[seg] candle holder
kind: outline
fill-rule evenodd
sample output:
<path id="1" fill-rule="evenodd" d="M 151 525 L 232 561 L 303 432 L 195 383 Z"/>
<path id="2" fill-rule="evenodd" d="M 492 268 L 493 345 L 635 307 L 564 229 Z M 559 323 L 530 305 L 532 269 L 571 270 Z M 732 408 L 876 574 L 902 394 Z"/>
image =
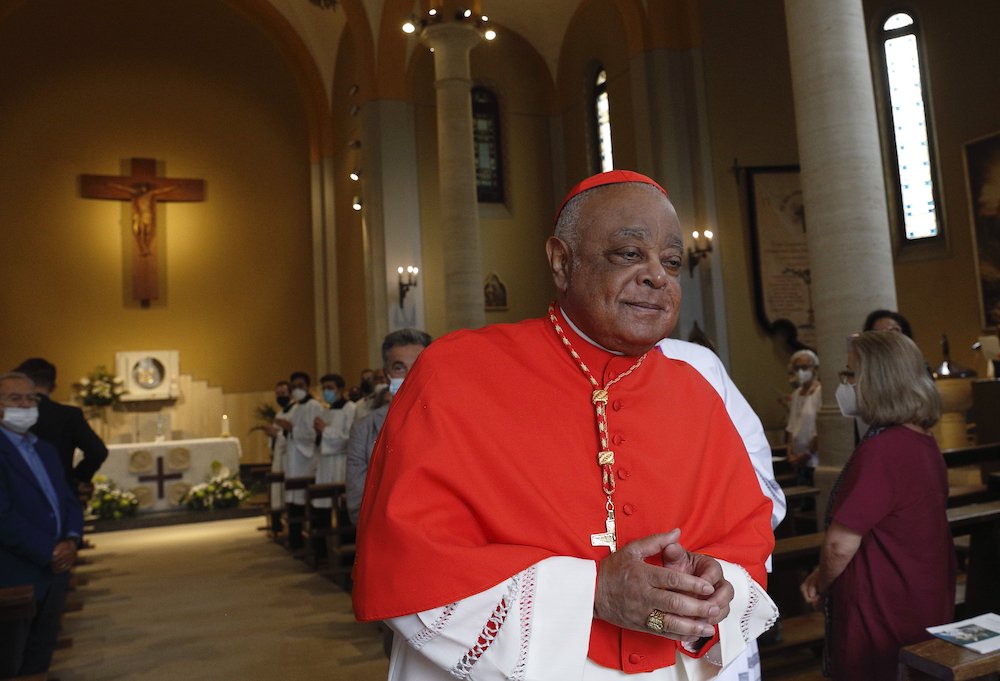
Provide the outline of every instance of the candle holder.
<path id="1" fill-rule="evenodd" d="M 688 247 L 687 255 L 689 270 L 689 276 L 693 277 L 694 270 L 702 258 L 707 258 L 713 249 L 713 239 L 714 235 L 712 231 L 706 229 L 701 232 L 695 231 L 692 232 L 692 246 Z"/>
<path id="2" fill-rule="evenodd" d="M 398 275 L 399 295 L 399 306 L 401 310 L 404 305 L 404 301 L 408 290 L 417 286 L 418 272 L 418 268 L 414 266 L 407 266 L 405 269 L 401 266 L 397 268 Z"/>

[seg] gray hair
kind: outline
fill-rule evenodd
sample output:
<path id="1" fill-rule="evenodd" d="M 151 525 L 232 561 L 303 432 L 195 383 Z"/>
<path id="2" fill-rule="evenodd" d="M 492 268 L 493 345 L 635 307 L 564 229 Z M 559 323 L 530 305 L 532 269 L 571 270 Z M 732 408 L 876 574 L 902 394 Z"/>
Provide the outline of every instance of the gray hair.
<path id="1" fill-rule="evenodd" d="M 940 395 L 927 369 L 925 360 L 914 342 L 904 334 L 891 331 L 867 331 L 852 337 L 852 345 L 857 363 L 856 380 L 859 416 L 870 425 L 891 425 L 914 424 L 926 429 L 931 427 L 940 419 L 941 407 Z"/>
<path id="2" fill-rule="evenodd" d="M 388 354 L 391 349 L 395 347 L 410 345 L 420 345 L 426 348 L 432 341 L 432 337 L 425 332 L 417 329 L 407 328 L 403 328 L 392 332 L 386 335 L 382 345 L 381 352 L 384 366 L 388 366 Z"/>
<path id="3" fill-rule="evenodd" d="M 11 372 L 0 373 L 0 384 L 1 384 L 9 380 L 16 380 L 20 379 L 27 380 L 34 388 L 35 382 L 27 374 L 17 371 L 9 371 Z"/>
<path id="4" fill-rule="evenodd" d="M 553 235 L 566 243 L 571 254 L 575 256 L 580 239 L 580 216 L 587 199 L 609 188 L 626 184 L 639 187 L 646 191 L 652 192 L 668 201 L 670 201 L 658 187 L 642 182 L 622 182 L 596 186 L 581 193 L 570 199 L 562 209 L 558 216 Z"/>
<path id="5" fill-rule="evenodd" d="M 816 353 L 809 349 L 800 349 L 793 354 L 789 360 L 788 369 L 790 371 L 794 371 L 794 365 L 797 359 L 808 358 L 813 366 L 818 368 L 820 365 L 819 359 Z"/>

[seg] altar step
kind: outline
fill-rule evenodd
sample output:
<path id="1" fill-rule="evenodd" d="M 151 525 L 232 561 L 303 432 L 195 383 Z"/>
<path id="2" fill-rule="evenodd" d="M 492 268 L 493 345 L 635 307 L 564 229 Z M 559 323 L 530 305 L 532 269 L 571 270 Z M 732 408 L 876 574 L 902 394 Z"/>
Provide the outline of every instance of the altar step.
<path id="1" fill-rule="evenodd" d="M 85 528 L 87 534 L 113 531 L 139 529 L 172 525 L 229 520 L 260 515 L 260 508 L 256 506 L 241 506 L 236 508 L 201 511 L 183 509 L 143 513 L 131 518 L 96 520 L 89 521 Z"/>

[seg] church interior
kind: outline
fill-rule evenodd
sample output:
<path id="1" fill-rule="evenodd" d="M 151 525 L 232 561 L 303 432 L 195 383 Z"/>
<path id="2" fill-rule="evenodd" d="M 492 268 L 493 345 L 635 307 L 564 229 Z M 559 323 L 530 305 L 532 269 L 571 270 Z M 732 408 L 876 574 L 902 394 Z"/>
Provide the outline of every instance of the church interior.
<path id="1" fill-rule="evenodd" d="M 415 326 L 437 338 L 456 329 L 541 317 L 554 294 L 544 250 L 556 209 L 569 188 L 605 166 L 640 171 L 663 184 L 678 212 L 687 250 L 678 338 L 710 342 L 776 447 L 783 443 L 791 352 L 805 345 L 818 351 L 822 384 L 835 387 L 846 360 L 846 340 L 875 308 L 899 310 L 931 369 L 944 363 L 976 372 L 942 388 L 951 417 L 937 433 L 942 449 L 989 443 L 983 419 L 1000 399 L 987 385 L 972 394 L 974 379 L 992 378 L 1000 310 L 1000 61 L 1000 2 L 924 0 L 357 0 L 0 0 L 0 252 L 6 253 L 0 313 L 7 330 L 0 361 L 12 368 L 27 357 L 44 357 L 59 367 L 54 399 L 74 404 L 74 384 L 101 366 L 142 384 L 134 363 L 152 354 L 166 393 L 88 413 L 109 444 L 230 436 L 239 442 L 238 466 L 265 466 L 269 456 L 257 409 L 292 371 L 341 374 L 354 386 L 362 369 L 381 366 L 380 341 L 388 331 Z M 884 58 L 889 19 L 902 11 L 917 50 L 931 197 L 929 234 L 908 233 L 908 186 L 900 173 L 895 94 Z M 819 504 L 854 447 L 829 389 L 820 416 Z M 979 486 L 979 459 L 974 470 L 955 474 L 954 484 Z M 74 677 L 71 649 L 61 678 Z"/>

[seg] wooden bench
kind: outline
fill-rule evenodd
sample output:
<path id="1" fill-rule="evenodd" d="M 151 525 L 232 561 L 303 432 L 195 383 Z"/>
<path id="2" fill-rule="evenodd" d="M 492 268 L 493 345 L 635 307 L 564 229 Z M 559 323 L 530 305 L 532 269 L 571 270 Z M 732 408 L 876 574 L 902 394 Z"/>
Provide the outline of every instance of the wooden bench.
<path id="1" fill-rule="evenodd" d="M 327 547 L 327 569 L 322 573 L 349 592 L 352 586 L 351 577 L 356 549 L 356 528 L 351 522 L 347 506 L 346 491 L 342 491 L 334 500 L 334 519 L 332 531 L 326 535 Z"/>
<path id="2" fill-rule="evenodd" d="M 345 483 L 317 483 L 309 485 L 306 489 L 306 519 L 305 536 L 307 537 L 305 562 L 315 570 L 326 561 L 327 551 L 326 536 L 333 531 L 332 521 L 333 503 L 336 497 L 343 495 L 345 491 Z M 322 500 L 329 500 L 330 506 L 315 503 Z"/>
<path id="3" fill-rule="evenodd" d="M 298 509 L 286 502 L 284 513 L 284 525 L 286 529 L 285 541 L 287 547 L 298 557 L 305 557 L 304 549 L 305 541 L 304 533 L 305 517 L 305 507 Z M 314 484 L 314 476 L 284 478 L 284 488 L 286 492 L 291 491 L 306 490 L 310 484 Z"/>
<path id="4" fill-rule="evenodd" d="M 0 588 L 0 621 L 22 620 L 32 618 L 35 614 L 34 586 L 28 585 L 6 587 Z"/>
<path id="5" fill-rule="evenodd" d="M 268 498 L 268 502 L 263 508 L 266 524 L 264 528 L 275 541 L 279 541 L 282 533 L 282 511 L 271 509 L 270 497 L 275 485 L 278 485 L 278 494 L 283 500 L 285 476 L 283 472 L 276 472 L 270 471 L 264 474 L 264 483 L 267 490 Z"/>
<path id="6" fill-rule="evenodd" d="M 904 647 L 899 654 L 898 681 L 950 680 L 955 681 L 989 680 L 996 681 L 1000 680 L 1000 652 L 981 654 L 947 642 L 940 639 L 935 638 L 930 640 Z"/>
<path id="7" fill-rule="evenodd" d="M 818 655 L 822 650 L 825 634 L 824 614 L 820 611 L 813 611 L 808 613 L 787 618 L 781 618 L 781 637 L 777 642 L 765 644 L 761 642 L 760 649 L 762 656 L 775 657 L 783 655 L 795 650 L 808 648 Z"/>
<path id="8" fill-rule="evenodd" d="M 965 601 L 959 614 L 964 618 L 991 611 L 1000 611 L 1000 581 L 997 577 L 1000 572 L 1000 500 L 947 509 L 949 521 L 954 536 L 969 535 L 969 552 L 966 571 L 966 590 Z"/>

